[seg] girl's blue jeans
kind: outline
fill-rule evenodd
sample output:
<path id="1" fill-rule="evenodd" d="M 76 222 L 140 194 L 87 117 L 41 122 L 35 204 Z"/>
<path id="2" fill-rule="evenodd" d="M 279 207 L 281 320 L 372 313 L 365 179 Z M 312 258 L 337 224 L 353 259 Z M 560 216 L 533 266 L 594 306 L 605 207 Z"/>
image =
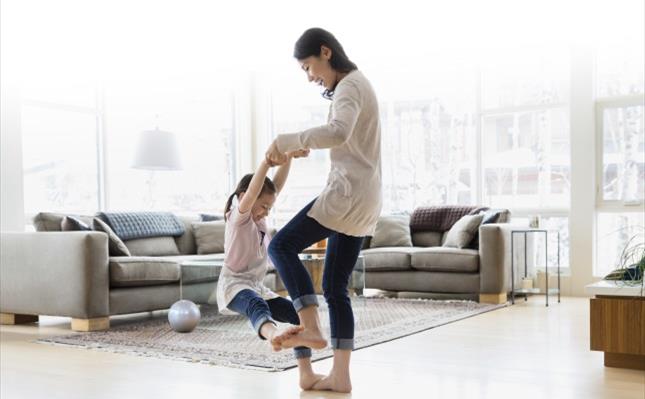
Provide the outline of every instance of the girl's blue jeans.
<path id="1" fill-rule="evenodd" d="M 226 308 L 246 316 L 250 321 L 254 329 L 263 340 L 264 338 L 260 333 L 261 326 L 268 322 L 275 324 L 276 321 L 299 325 L 300 321 L 297 313 L 292 302 L 287 299 L 280 297 L 273 299 L 265 300 L 254 291 L 249 289 L 245 289 L 237 293 L 233 299 Z M 296 358 L 304 358 L 311 357 L 311 349 L 304 347 L 296 347 L 294 350 Z"/>

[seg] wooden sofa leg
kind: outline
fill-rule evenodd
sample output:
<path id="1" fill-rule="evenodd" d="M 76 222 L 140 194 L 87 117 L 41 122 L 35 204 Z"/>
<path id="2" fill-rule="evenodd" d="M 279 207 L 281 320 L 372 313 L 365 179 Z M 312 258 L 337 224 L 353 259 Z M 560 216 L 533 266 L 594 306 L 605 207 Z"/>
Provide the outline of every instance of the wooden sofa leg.
<path id="1" fill-rule="evenodd" d="M 38 321 L 38 315 L 15 314 L 9 313 L 0 313 L 0 324 L 5 325 L 13 325 L 20 324 L 33 323 Z"/>
<path id="2" fill-rule="evenodd" d="M 479 302 L 482 303 L 498 304 L 502 304 L 507 302 L 507 294 L 505 293 L 500 293 L 498 294 L 479 294 Z"/>
<path id="3" fill-rule="evenodd" d="M 110 326 L 109 317 L 99 317 L 101 318 L 85 319 L 79 319 L 73 318 L 71 324 L 71 329 L 75 331 L 87 332 L 94 331 L 107 330 Z"/>

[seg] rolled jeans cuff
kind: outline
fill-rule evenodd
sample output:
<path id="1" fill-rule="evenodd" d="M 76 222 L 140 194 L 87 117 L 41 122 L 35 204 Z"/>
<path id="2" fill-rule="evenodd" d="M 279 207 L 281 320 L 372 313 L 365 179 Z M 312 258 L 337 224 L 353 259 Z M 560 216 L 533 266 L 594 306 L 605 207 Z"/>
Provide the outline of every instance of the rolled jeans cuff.
<path id="1" fill-rule="evenodd" d="M 261 328 L 264 324 L 268 322 L 273 324 L 277 326 L 277 324 L 271 317 L 265 316 L 263 316 L 256 320 L 252 323 L 253 327 L 253 328 L 261 339 L 265 340 L 266 338 L 263 337 L 260 332 Z"/>
<path id="2" fill-rule="evenodd" d="M 347 339 L 337 338 L 331 338 L 331 345 L 332 349 L 349 350 L 353 350 L 354 348 L 354 339 L 352 338 Z"/>
<path id="3" fill-rule="evenodd" d="M 310 348 L 304 347 L 295 347 L 294 350 L 295 358 L 297 359 L 306 358 L 310 358 L 312 355 L 312 351 Z"/>
<path id="4" fill-rule="evenodd" d="M 293 304 L 297 312 L 306 307 L 312 305 L 318 306 L 318 299 L 316 294 L 307 294 L 309 295 L 304 295 L 297 298 L 293 300 Z"/>

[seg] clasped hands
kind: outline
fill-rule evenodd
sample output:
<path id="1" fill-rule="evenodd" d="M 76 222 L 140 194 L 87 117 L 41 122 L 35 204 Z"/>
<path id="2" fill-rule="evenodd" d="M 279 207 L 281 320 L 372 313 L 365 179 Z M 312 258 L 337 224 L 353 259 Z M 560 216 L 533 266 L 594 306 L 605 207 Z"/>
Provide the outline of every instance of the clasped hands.
<path id="1" fill-rule="evenodd" d="M 309 156 L 310 149 L 302 149 L 290 152 L 285 153 L 279 152 L 276 141 L 274 140 L 271 144 L 267 150 L 265 154 L 265 158 L 268 165 L 272 167 L 285 164 L 290 158 L 300 158 Z"/>

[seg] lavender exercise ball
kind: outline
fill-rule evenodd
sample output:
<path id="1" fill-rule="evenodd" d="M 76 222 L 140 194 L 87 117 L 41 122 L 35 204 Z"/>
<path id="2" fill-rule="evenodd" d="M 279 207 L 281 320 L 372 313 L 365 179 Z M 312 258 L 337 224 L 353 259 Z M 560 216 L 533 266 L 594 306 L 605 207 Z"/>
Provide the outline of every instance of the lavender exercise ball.
<path id="1" fill-rule="evenodd" d="M 173 330 L 177 332 L 184 333 L 193 331 L 199 322 L 201 315 L 199 308 L 191 301 L 187 300 L 181 300 L 176 302 L 172 305 L 168 314 L 168 320 Z"/>

